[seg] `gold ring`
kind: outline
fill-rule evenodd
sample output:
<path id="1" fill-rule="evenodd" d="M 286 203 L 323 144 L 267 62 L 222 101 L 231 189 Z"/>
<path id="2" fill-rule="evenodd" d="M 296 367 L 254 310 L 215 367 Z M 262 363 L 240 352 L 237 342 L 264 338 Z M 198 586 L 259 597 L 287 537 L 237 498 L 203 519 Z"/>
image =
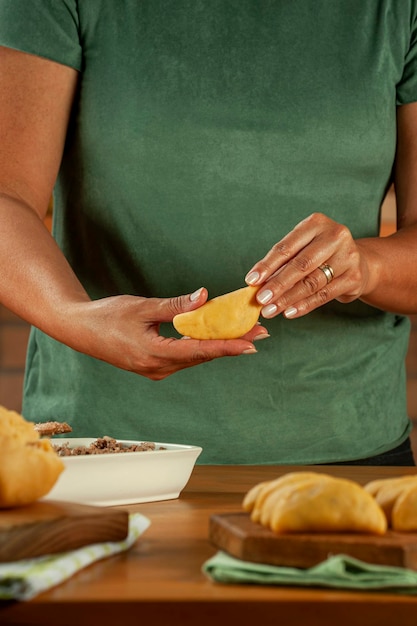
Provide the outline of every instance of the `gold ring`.
<path id="1" fill-rule="evenodd" d="M 325 275 L 327 280 L 327 284 L 328 284 L 333 280 L 334 276 L 334 272 L 331 266 L 327 264 L 322 264 L 319 268 Z"/>

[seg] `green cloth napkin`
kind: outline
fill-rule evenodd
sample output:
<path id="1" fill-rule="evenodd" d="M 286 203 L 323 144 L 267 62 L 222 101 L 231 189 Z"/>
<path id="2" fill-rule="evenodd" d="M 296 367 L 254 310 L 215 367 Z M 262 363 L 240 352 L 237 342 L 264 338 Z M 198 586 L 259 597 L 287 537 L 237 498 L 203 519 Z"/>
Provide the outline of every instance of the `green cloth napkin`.
<path id="1" fill-rule="evenodd" d="M 35 558 L 0 564 L 0 600 L 29 600 L 40 593 L 57 585 L 69 578 L 78 571 L 96 561 L 127 550 L 135 543 L 138 538 L 150 525 L 150 520 L 140 514 L 129 514 L 129 529 L 128 536 L 121 542 L 107 542 L 94 544 L 63 553 Z"/>
<path id="2" fill-rule="evenodd" d="M 333 556 L 313 567 L 305 569 L 270 565 L 250 562 L 237 559 L 220 551 L 203 564 L 202 570 L 213 581 L 224 583 L 238 583 L 272 585 L 301 586 L 313 586 L 362 590 L 366 591 L 379 590 L 387 590 L 412 594 L 417 593 L 417 572 L 405 568 L 381 565 L 370 564 L 342 554 Z"/>

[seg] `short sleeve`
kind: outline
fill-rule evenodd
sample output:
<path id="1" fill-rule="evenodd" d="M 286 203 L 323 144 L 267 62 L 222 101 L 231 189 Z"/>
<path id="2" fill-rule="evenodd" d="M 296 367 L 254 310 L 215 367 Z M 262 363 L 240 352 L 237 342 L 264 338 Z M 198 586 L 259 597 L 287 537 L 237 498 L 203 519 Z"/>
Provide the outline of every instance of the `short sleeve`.
<path id="1" fill-rule="evenodd" d="M 0 45 L 40 56 L 74 68 L 80 71 L 82 62 L 82 51 L 80 43 L 77 0 L 0 0 Z"/>
<path id="2" fill-rule="evenodd" d="M 411 28 L 410 39 L 410 43 L 405 57 L 404 66 L 402 77 L 397 86 L 397 104 L 400 105 L 417 101 L 417 15 Z"/>

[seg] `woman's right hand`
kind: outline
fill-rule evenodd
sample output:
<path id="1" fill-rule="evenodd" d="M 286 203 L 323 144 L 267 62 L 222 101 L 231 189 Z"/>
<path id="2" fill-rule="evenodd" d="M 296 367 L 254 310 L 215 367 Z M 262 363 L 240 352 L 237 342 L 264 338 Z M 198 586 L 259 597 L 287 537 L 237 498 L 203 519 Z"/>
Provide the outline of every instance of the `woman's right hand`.
<path id="1" fill-rule="evenodd" d="M 71 343 L 74 348 L 122 369 L 128 370 L 156 381 L 161 380 L 183 369 L 204 363 L 221 357 L 255 353 L 254 340 L 268 336 L 267 329 L 258 324 L 242 338 L 229 340 L 197 340 L 185 338 L 165 337 L 159 334 L 160 323 L 172 322 L 175 315 L 198 308 L 207 300 L 207 289 L 201 288 L 192 294 L 169 298 L 146 298 L 127 295 L 108 297 L 71 306 L 66 317 L 76 320 L 77 331 Z"/>

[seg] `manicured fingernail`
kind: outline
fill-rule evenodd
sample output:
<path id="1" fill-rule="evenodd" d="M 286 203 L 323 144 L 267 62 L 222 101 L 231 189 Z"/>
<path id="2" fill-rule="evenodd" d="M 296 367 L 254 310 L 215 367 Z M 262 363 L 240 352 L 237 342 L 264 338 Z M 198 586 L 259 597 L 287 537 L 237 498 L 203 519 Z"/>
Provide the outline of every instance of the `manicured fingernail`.
<path id="1" fill-rule="evenodd" d="M 264 317 L 268 317 L 274 315 L 277 311 L 278 310 L 276 305 L 274 303 L 263 308 L 261 312 Z"/>
<path id="2" fill-rule="evenodd" d="M 259 273 L 255 271 L 251 272 L 246 276 L 245 281 L 247 284 L 252 285 L 257 283 L 260 277 Z"/>
<path id="3" fill-rule="evenodd" d="M 273 296 L 273 292 L 270 290 L 269 289 L 262 291 L 257 297 L 258 302 L 262 303 L 260 304 L 265 304 L 270 301 Z"/>
<path id="4" fill-rule="evenodd" d="M 263 333 L 258 335 L 253 338 L 253 341 L 258 341 L 263 339 L 271 337 L 270 336 L 270 335 L 266 333 Z"/>
<path id="5" fill-rule="evenodd" d="M 290 307 L 284 311 L 284 316 L 287 318 L 291 318 L 295 316 L 297 314 L 298 310 L 294 307 Z"/>
<path id="6" fill-rule="evenodd" d="M 245 350 L 241 353 L 244 354 L 250 354 L 257 353 L 257 350 L 254 348 L 250 348 Z"/>
<path id="7" fill-rule="evenodd" d="M 192 302 L 197 301 L 201 293 L 203 288 L 201 287 L 190 295 L 190 299 Z"/>

